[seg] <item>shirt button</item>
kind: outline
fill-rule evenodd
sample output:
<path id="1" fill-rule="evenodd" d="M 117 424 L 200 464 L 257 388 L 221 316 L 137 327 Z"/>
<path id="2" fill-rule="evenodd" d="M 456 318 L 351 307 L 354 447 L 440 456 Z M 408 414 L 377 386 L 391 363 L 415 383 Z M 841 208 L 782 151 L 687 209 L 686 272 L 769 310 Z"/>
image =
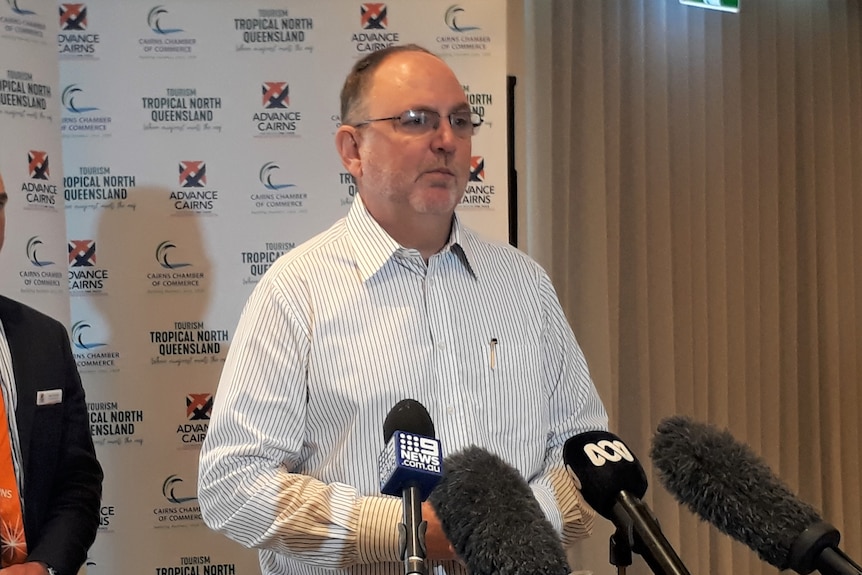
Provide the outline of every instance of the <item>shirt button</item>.
<path id="1" fill-rule="evenodd" d="M 446 343 L 444 342 L 439 342 L 437 345 L 438 349 L 441 350 L 445 350 L 446 348 Z"/>
<path id="2" fill-rule="evenodd" d="M 449 406 L 447 409 L 447 413 L 451 415 L 455 413 L 455 407 L 453 406 Z"/>

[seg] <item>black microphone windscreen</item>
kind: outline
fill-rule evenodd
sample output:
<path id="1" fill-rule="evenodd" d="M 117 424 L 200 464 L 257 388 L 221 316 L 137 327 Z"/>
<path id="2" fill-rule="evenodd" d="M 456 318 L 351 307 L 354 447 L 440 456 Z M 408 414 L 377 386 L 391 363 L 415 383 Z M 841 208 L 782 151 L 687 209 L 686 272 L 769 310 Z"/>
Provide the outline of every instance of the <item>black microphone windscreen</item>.
<path id="1" fill-rule="evenodd" d="M 400 401 L 390 410 L 385 419 L 383 426 L 384 443 L 388 443 L 396 431 L 402 431 L 431 438 L 436 438 L 434 425 L 429 413 L 425 407 L 417 401 L 412 399 L 405 399 Z"/>
<path id="2" fill-rule="evenodd" d="M 648 484 L 644 470 L 638 461 L 618 437 L 608 431 L 589 431 L 573 436 L 566 441 L 563 455 L 566 466 L 576 475 L 582 497 L 594 510 L 606 518 L 613 519 L 613 508 L 620 493 L 624 491 L 638 498 L 642 498 L 647 490 Z"/>
<path id="3" fill-rule="evenodd" d="M 661 421 L 653 439 L 651 456 L 663 485 L 682 503 L 726 534 L 750 547 L 765 561 L 780 569 L 788 568 L 791 547 L 803 531 L 822 520 L 812 507 L 797 498 L 746 445 L 736 442 L 730 433 L 682 416 L 674 416 Z"/>
<path id="4" fill-rule="evenodd" d="M 561 541 L 536 500 L 530 487 L 517 470 L 495 455 L 481 448 L 473 446 L 445 458 L 443 477 L 429 498 L 451 544 L 472 575 L 567 575 L 569 569 Z"/>

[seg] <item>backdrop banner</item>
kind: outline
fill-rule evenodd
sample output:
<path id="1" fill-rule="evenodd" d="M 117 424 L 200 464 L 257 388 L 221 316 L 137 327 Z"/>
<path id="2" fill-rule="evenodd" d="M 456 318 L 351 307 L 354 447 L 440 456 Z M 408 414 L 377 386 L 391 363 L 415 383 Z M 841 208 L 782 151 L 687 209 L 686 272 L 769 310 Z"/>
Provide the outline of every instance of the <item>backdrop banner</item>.
<path id="1" fill-rule="evenodd" d="M 0 257 L 0 293 L 35 307 L 65 323 L 69 321 L 69 291 L 66 276 L 66 228 L 63 195 L 63 174 L 58 66 L 55 41 L 58 28 L 55 2 L 34 0 L 0 2 L 0 171 L 9 199 L 6 209 L 6 238 Z"/>
<path id="2" fill-rule="evenodd" d="M 53 4 L 36 0 L 0 2 L 0 166 L 10 198 L 1 290 L 69 322 L 74 354 L 86 386 L 93 437 L 106 474 L 100 531 L 85 568 L 90 575 L 137 574 L 258 574 L 257 553 L 240 547 L 203 525 L 196 495 L 197 463 L 220 373 L 242 306 L 261 276 L 277 258 L 347 214 L 357 189 L 338 159 L 332 139 L 340 123 L 338 94 L 344 77 L 357 58 L 384 46 L 415 42 L 447 59 L 462 81 L 472 106 L 486 120 L 474 140 L 470 183 L 459 212 L 467 224 L 493 240 L 508 241 L 505 12 L 498 3 L 479 0 L 367 3 L 339 0 L 266 3 L 198 0 L 151 3 L 128 0 L 106 0 Z"/>

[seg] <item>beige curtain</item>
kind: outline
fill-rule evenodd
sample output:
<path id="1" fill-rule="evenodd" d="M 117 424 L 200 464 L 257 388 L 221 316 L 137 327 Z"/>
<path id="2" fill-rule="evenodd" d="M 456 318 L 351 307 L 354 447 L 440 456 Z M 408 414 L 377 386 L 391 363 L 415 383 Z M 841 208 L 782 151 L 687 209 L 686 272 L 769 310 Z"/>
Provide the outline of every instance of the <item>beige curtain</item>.
<path id="1" fill-rule="evenodd" d="M 676 0 L 524 0 L 522 15 L 524 68 L 518 84 L 521 112 L 516 141 L 523 142 L 521 246 L 548 267 L 610 413 L 612 429 L 636 450 L 651 479 L 647 499 L 692 575 L 776 573 L 750 550 L 703 523 L 673 500 L 653 473 L 647 452 L 656 426 L 666 416 L 683 413 L 730 430 L 736 438 L 750 445 L 788 486 L 841 531 L 843 550 L 862 561 L 862 500 L 860 496 L 860 399 L 862 331 L 862 13 L 859 0 L 742 0 L 739 15 L 685 7 Z M 613 573 L 607 563 L 607 528 L 602 520 L 581 565 L 598 573 Z M 651 572 L 637 556 L 630 573 Z"/>

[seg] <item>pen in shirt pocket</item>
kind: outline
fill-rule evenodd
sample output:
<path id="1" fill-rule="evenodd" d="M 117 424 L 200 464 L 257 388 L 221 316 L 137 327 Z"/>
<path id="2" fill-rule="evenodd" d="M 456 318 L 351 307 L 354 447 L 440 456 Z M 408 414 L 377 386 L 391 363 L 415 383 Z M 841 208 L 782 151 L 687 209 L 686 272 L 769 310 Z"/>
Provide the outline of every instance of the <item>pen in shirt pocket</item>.
<path id="1" fill-rule="evenodd" d="M 489 343 L 490 351 L 489 359 L 490 369 L 494 370 L 496 368 L 497 358 L 497 354 L 498 338 L 492 338 Z"/>

